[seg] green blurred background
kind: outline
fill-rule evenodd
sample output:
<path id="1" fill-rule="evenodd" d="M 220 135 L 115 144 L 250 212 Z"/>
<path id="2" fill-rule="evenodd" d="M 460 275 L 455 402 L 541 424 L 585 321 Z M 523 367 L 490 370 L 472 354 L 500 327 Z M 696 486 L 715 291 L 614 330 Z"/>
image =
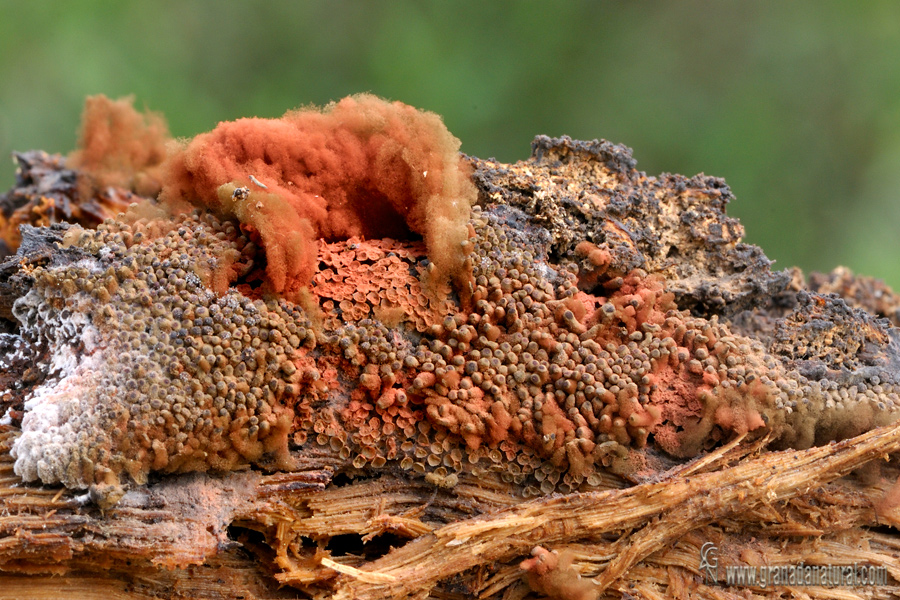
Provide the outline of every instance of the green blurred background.
<path id="1" fill-rule="evenodd" d="M 779 268 L 797 264 L 805 270 L 828 270 L 839 264 L 882 278 L 900 290 L 900 3 L 825 1 L 552 2 L 477 0 L 446 2 L 387 1 L 161 2 L 29 2 L 0 0 L 0 155 L 36 147 L 63 153 L 73 148 L 83 97 L 101 92 L 113 97 L 136 94 L 137 105 L 165 113 L 175 136 L 190 136 L 240 116 L 278 116 L 290 108 L 368 91 L 440 113 L 467 153 L 509 161 L 527 158 L 534 134 L 606 139 L 632 147 L 641 169 L 651 174 L 667 171 L 691 175 L 701 172 L 726 178 L 738 198 L 728 210 L 746 225 L 746 240 L 760 245 Z M 0 189 L 14 182 L 11 164 L 0 170 Z"/>

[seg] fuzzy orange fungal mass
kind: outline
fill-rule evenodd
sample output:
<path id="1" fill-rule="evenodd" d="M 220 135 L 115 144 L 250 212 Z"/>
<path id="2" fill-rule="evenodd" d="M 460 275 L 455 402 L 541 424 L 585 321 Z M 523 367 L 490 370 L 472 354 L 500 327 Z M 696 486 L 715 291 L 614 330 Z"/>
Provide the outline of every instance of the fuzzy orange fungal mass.
<path id="1" fill-rule="evenodd" d="M 171 140 L 165 118 L 160 114 L 148 111 L 142 114 L 133 108 L 134 96 L 112 100 L 101 94 L 87 98 L 83 112 L 77 148 L 69 157 L 68 166 L 80 172 L 79 186 L 82 196 L 90 197 L 93 191 L 109 187 L 116 187 L 130 189 L 143 196 L 155 196 L 160 190 L 161 167 L 166 157 L 166 146 Z"/>
<path id="2" fill-rule="evenodd" d="M 440 487 L 495 473 L 524 497 L 597 488 L 613 478 L 636 477 L 657 457 L 690 458 L 738 435 L 772 433 L 773 445 L 807 448 L 895 421 L 900 413 L 897 330 L 841 299 L 796 288 L 790 275 L 773 272 L 761 250 L 740 243 L 741 227 L 723 212 L 730 194 L 715 178 L 649 177 L 637 171 L 629 150 L 610 144 L 538 137 L 530 160 L 511 166 L 472 158 L 472 183 L 468 182 L 453 140 L 436 116 L 361 95 L 320 110 L 290 113 L 281 120 L 252 119 L 224 124 L 171 155 L 162 198 L 169 208 L 201 206 L 174 216 L 147 202 L 91 230 L 74 227 L 40 233 L 60 236 L 55 262 L 7 266 L 26 281 L 6 303 L 18 331 L 1 337 L 0 372 L 32 383 L 5 396 L 22 428 L 10 451 L 21 479 L 88 490 L 107 505 L 128 485 L 147 483 L 154 473 L 288 468 L 311 456 L 327 456 L 353 475 L 395 468 Z M 429 293 L 428 284 L 457 272 L 468 296 Z"/>
<path id="3" fill-rule="evenodd" d="M 526 587 L 549 598 L 588 600 L 653 590 L 668 578 L 667 597 L 694 593 L 699 540 L 748 551 L 788 562 L 785 547 L 838 549 L 841 559 L 897 564 L 897 543 L 883 529 L 900 518 L 896 464 L 899 429 L 865 432 L 900 420 L 900 329 L 891 324 L 900 296 L 866 279 L 839 272 L 806 286 L 799 271 L 774 271 L 761 249 L 742 243 L 743 228 L 724 211 L 732 196 L 724 181 L 712 177 L 650 176 L 637 170 L 629 149 L 606 142 L 536 137 L 530 159 L 511 165 L 456 154 L 458 144 L 433 114 L 359 95 L 325 108 L 227 123 L 173 150 L 164 169 L 162 206 L 148 200 L 98 224 L 23 227 L 18 254 L 0 263 L 0 463 L 7 472 L 1 486 L 0 569 L 20 574 L 106 569 L 112 579 L 165 582 L 157 568 L 179 566 L 194 587 L 203 569 L 228 582 L 214 560 L 234 548 L 265 563 L 259 571 L 316 598 L 531 597 Z M 29 154 L 8 204 L 21 211 L 46 185 L 84 175 Z M 829 482 L 863 464 L 872 483 Z M 459 293 L 438 293 L 454 275 Z M 101 164 L 130 164 L 127 157 L 113 155 Z M 891 453 L 894 465 L 875 465 Z"/>
<path id="4" fill-rule="evenodd" d="M 477 193 L 458 154 L 460 143 L 446 128 L 438 115 L 397 102 L 390 102 L 362 93 L 321 108 L 287 112 L 281 119 L 246 118 L 219 124 L 213 131 L 197 136 L 170 156 L 161 200 L 173 208 L 206 207 L 239 221 L 245 230 L 258 239 L 265 250 L 267 283 L 272 291 L 291 294 L 310 283 L 315 272 L 316 239 L 332 241 L 357 236 L 365 238 L 409 238 L 411 233 L 423 236 L 439 282 L 461 273 L 468 236 L 466 222 Z M 245 185 L 251 193 L 233 193 Z"/>

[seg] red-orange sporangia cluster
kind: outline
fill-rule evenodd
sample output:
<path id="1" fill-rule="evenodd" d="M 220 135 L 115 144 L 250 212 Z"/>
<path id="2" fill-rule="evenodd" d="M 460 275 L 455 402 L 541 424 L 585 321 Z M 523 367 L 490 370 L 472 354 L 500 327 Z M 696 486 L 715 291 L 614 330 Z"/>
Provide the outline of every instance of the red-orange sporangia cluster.
<path id="1" fill-rule="evenodd" d="M 766 304 L 770 289 L 746 288 L 745 271 L 766 273 L 766 285 L 789 295 L 788 279 L 772 274 L 762 254 L 739 243 L 738 228 L 723 215 L 727 194 L 717 179 L 662 181 L 638 173 L 624 148 L 539 138 L 533 158 L 522 167 L 537 184 L 526 193 L 504 182 L 517 173 L 488 161 L 472 161 L 480 196 L 471 208 L 475 189 L 453 139 L 434 115 L 360 95 L 318 111 L 290 113 L 280 120 L 246 120 L 223 125 L 176 150 L 169 160 L 160 205 L 142 204 L 92 230 L 71 227 L 62 245 L 78 259 L 31 269 L 29 290 L 12 306 L 22 340 L 43 354 L 25 357 L 39 365 L 42 375 L 23 395 L 22 434 L 15 444 L 16 472 L 25 479 L 92 489 L 106 503 L 129 482 L 144 483 L 150 473 L 290 466 L 307 453 L 337 455 L 351 475 L 392 466 L 449 487 L 459 473 L 497 472 L 525 496 L 601 486 L 605 473 L 632 474 L 644 467 L 645 446 L 685 458 L 741 433 L 774 430 L 783 445 L 806 447 L 897 419 L 899 387 L 882 360 L 890 337 L 885 324 L 830 297 L 794 291 L 792 310 Z M 690 275 L 677 279 L 671 250 L 662 258 L 653 251 L 680 243 L 709 249 L 684 260 Z M 568 168 L 604 173 L 579 193 L 566 183 Z M 732 287 L 688 286 L 719 271 Z M 165 211 L 184 201 L 198 208 L 173 215 Z M 638 218 L 650 206 L 657 212 L 651 227 Z M 827 342 L 824 332 L 840 332 L 843 345 Z"/>

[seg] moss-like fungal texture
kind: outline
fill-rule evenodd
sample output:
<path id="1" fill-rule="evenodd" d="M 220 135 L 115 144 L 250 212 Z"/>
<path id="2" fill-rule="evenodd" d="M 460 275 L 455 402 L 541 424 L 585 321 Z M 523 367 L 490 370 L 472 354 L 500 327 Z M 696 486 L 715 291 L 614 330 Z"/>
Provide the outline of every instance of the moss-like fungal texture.
<path id="1" fill-rule="evenodd" d="M 601 486 L 613 474 L 632 476 L 660 453 L 687 458 L 741 434 L 772 433 L 780 446 L 809 447 L 897 420 L 900 334 L 891 324 L 835 296 L 810 291 L 794 272 L 774 273 L 760 249 L 741 243 L 742 227 L 723 212 L 732 195 L 719 178 L 646 177 L 623 146 L 538 137 L 529 160 L 513 165 L 458 157 L 457 144 L 436 116 L 361 95 L 320 110 L 290 113 L 282 119 L 229 122 L 187 144 L 172 156 L 160 206 L 142 204 L 92 230 L 79 227 L 33 230 L 20 255 L 4 265 L 0 302 L 15 317 L 15 326 L 0 337 L 0 367 L 22 383 L 1 392 L 8 420 L 23 431 L 13 447 L 16 471 L 24 480 L 95 489 L 101 501 L 122 484 L 145 482 L 151 473 L 285 467 L 316 457 L 352 475 L 391 469 L 451 488 L 461 475 L 496 473 L 524 497 Z M 433 271 L 455 274 L 458 293 L 432 293 Z M 178 201 L 200 207 L 173 217 L 162 209 Z"/>
<path id="2" fill-rule="evenodd" d="M 219 124 L 212 132 L 197 136 L 171 157 L 161 199 L 172 207 L 195 206 L 209 208 L 226 218 L 235 218 L 265 251 L 267 284 L 273 291 L 288 295 L 309 284 L 316 270 L 316 239 L 335 240 L 356 236 L 366 238 L 409 238 L 412 233 L 423 237 L 438 280 L 459 276 L 463 267 L 467 217 L 476 192 L 458 152 L 460 144 L 437 115 L 397 102 L 389 102 L 363 93 L 319 109 L 292 110 L 279 119 L 248 118 Z M 244 186 L 248 192 L 235 195 L 235 190 Z"/>

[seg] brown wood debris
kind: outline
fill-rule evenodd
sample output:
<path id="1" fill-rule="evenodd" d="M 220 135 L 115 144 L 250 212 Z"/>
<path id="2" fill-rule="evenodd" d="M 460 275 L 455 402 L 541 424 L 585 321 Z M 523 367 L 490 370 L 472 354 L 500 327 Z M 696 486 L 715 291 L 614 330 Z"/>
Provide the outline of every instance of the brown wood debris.
<path id="1" fill-rule="evenodd" d="M 900 450 L 900 426 L 871 431 L 854 439 L 804 451 L 764 452 L 760 443 L 738 443 L 631 487 L 516 502 L 499 482 L 465 482 L 450 491 L 391 475 L 339 487 L 327 486 L 329 470 L 270 475 L 248 472 L 221 477 L 183 475 L 130 493 L 117 507 L 105 512 L 86 504 L 70 491 L 19 485 L 6 460 L 2 485 L 5 513 L 0 523 L 4 577 L 0 597 L 49 598 L 52 589 L 85 590 L 85 597 L 225 597 L 227 589 L 250 598 L 297 597 L 273 586 L 272 568 L 281 568 L 273 579 L 321 597 L 350 598 L 427 597 L 421 593 L 452 581 L 457 592 L 437 597 L 508 597 L 509 589 L 528 594 L 518 562 L 536 546 L 572 553 L 572 566 L 601 593 L 617 596 L 629 589 L 650 599 L 681 580 L 693 597 L 718 597 L 722 589 L 701 584 L 697 567 L 700 545 L 715 541 L 725 557 L 751 564 L 858 562 L 887 566 L 892 579 L 900 578 L 899 540 L 880 526 L 900 523 L 895 515 L 876 516 L 873 506 L 885 486 L 864 486 L 855 478 L 834 481 L 866 464 Z M 350 536 L 362 552 L 339 555 L 314 545 L 315 540 L 336 540 Z M 375 559 L 365 553 L 386 551 L 385 534 L 399 547 Z M 858 597 L 882 597 L 888 588 L 867 590 Z"/>

